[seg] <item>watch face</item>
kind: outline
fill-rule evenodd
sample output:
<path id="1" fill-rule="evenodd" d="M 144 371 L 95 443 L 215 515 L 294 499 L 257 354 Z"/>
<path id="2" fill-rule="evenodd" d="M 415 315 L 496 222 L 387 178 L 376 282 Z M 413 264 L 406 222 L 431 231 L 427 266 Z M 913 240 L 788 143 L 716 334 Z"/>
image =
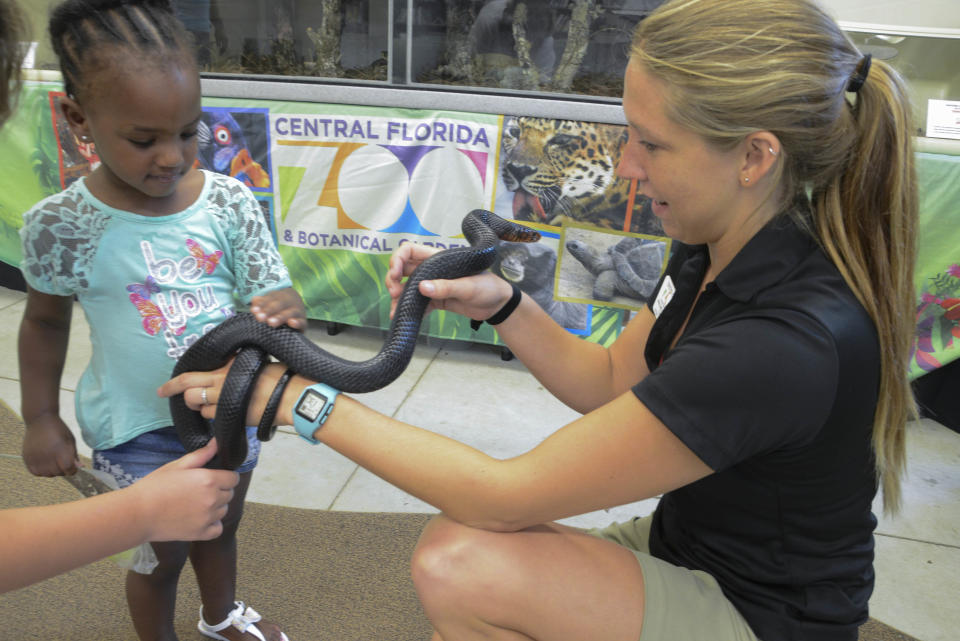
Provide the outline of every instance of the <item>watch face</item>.
<path id="1" fill-rule="evenodd" d="M 307 389 L 302 399 L 296 408 L 297 414 L 311 422 L 316 422 L 327 401 L 327 397 L 313 389 Z"/>

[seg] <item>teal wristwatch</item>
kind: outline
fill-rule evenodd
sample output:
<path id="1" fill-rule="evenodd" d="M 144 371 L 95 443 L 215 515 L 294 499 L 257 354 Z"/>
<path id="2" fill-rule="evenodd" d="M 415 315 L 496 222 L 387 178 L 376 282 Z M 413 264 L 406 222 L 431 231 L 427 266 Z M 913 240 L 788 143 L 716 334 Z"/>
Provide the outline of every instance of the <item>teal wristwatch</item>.
<path id="1" fill-rule="evenodd" d="M 313 437 L 314 432 L 321 427 L 332 410 L 339 391 L 323 383 L 316 383 L 305 388 L 294 406 L 293 416 L 295 429 L 302 438 L 314 445 L 320 442 Z"/>

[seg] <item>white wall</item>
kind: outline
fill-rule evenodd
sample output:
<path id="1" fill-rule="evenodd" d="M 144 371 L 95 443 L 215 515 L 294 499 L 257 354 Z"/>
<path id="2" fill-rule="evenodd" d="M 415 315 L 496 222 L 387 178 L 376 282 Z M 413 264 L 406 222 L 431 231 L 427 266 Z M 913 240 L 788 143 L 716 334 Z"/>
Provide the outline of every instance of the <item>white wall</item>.
<path id="1" fill-rule="evenodd" d="M 821 4 L 827 8 L 838 21 L 888 25 L 921 27 L 946 30 L 955 29 L 960 30 L 960 0 L 820 0 Z"/>

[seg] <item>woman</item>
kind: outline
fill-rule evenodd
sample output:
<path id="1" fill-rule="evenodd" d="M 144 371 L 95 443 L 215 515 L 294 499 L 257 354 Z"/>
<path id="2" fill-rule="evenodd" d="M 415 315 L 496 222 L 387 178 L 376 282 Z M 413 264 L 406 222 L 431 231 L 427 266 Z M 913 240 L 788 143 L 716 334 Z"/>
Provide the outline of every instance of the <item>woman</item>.
<path id="1" fill-rule="evenodd" d="M 512 287 L 489 274 L 419 285 L 435 306 L 478 319 L 495 319 L 501 337 L 545 387 L 583 415 L 522 456 L 500 462 L 461 444 L 377 414 L 349 398 L 337 397 L 324 424 L 297 415 L 320 397 L 296 377 L 285 392 L 278 421 L 294 426 L 443 512 L 425 529 L 413 558 L 413 579 L 438 639 L 856 639 L 873 585 L 873 498 L 881 482 L 887 509 L 896 510 L 904 458 L 904 426 L 912 405 L 905 374 L 912 329 L 914 234 L 917 204 L 908 98 L 902 81 L 888 65 L 861 55 L 830 17 L 815 4 L 801 0 L 672 0 L 639 24 L 625 77 L 624 106 L 630 136 L 618 169 L 622 176 L 636 179 L 678 248 L 650 301 L 608 349 L 581 341 L 558 327 L 525 295 L 511 311 Z M 663 494 L 654 516 L 587 534 L 549 521 Z M 187 402 L 212 417 L 224 372 L 186 374 L 160 388 L 164 395 L 185 391 Z M 407 244 L 393 256 L 386 282 L 395 300 L 403 279 L 431 251 Z M 275 365 L 259 385 L 247 419 L 255 422 L 283 368 Z"/>

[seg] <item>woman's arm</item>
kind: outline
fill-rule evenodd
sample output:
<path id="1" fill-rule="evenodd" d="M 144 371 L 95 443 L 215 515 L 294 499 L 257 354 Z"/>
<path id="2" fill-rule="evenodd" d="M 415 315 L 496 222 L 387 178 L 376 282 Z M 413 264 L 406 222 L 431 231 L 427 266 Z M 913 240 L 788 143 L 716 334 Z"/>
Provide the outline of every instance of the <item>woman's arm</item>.
<path id="1" fill-rule="evenodd" d="M 648 373 L 642 354 L 655 317 L 644 307 L 628 325 L 610 348 L 580 339 L 558 325 L 530 298 L 524 294 L 519 305 L 507 319 L 495 327 L 499 336 L 537 379 L 560 400 L 577 411 L 588 412 L 612 400 L 625 392 Z M 493 316 L 511 297 L 512 289 L 506 281 L 489 273 L 453 280 L 421 281 L 420 292 L 432 300 L 430 309 L 445 309 L 480 321 Z M 403 288 L 403 279 L 437 250 L 411 243 L 402 245 L 392 256 L 386 282 L 394 306 Z"/>
<path id="2" fill-rule="evenodd" d="M 216 452 L 216 441 L 212 440 L 208 445 L 160 468 L 127 488 L 68 503 L 46 506 L 19 508 L 0 511 L 0 566 L 0 593 L 16 589 L 133 547 L 145 541 L 204 540 L 217 537 L 222 531 L 222 521 L 239 477 L 235 472 L 202 468 Z"/>
<path id="3" fill-rule="evenodd" d="M 520 304 L 508 319 L 496 326 L 499 336 L 545 388 L 571 408 L 582 413 L 590 412 L 622 395 L 649 373 L 643 356 L 646 340 L 654 321 L 654 315 L 646 308 L 641 309 L 625 328 L 609 348 L 575 336 L 555 323 L 534 300 L 524 295 Z"/>
<path id="4" fill-rule="evenodd" d="M 314 433 L 314 437 L 397 487 L 438 508 L 453 519 L 477 527 L 495 530 L 515 530 L 540 523 L 647 498 L 689 483 L 712 472 L 665 427 L 629 391 L 556 432 L 533 450 L 511 459 L 498 460 L 460 442 L 382 415 L 341 393 L 327 421 Z M 187 404 L 212 419 L 226 368 L 210 372 L 187 372 L 160 387 L 163 397 L 183 392 Z M 257 424 L 267 398 L 285 367 L 275 363 L 261 375 L 248 410 L 248 424 Z M 292 407 L 310 381 L 298 376 L 292 379 L 283 396 L 277 424 L 292 424 Z M 201 405 L 201 389 L 205 386 L 209 405 Z"/>
<path id="5" fill-rule="evenodd" d="M 438 508 L 450 518 L 475 527 L 496 530 L 517 530 L 533 525 L 653 497 L 696 480 L 712 472 L 638 401 L 633 393 L 627 393 L 559 430 L 532 450 L 508 460 L 498 460 L 457 441 L 409 425 L 377 413 L 350 398 L 339 399 L 325 425 L 314 433 L 314 437 L 392 484 Z"/>
<path id="6" fill-rule="evenodd" d="M 19 332 L 18 343 L 22 412 L 26 428 L 23 450 L 24 462 L 31 473 L 41 476 L 53 476 L 75 473 L 77 464 L 75 438 L 60 417 L 59 396 L 61 378 L 66 357 L 73 306 L 72 297 L 48 295 L 28 287 L 28 297 Z"/>

